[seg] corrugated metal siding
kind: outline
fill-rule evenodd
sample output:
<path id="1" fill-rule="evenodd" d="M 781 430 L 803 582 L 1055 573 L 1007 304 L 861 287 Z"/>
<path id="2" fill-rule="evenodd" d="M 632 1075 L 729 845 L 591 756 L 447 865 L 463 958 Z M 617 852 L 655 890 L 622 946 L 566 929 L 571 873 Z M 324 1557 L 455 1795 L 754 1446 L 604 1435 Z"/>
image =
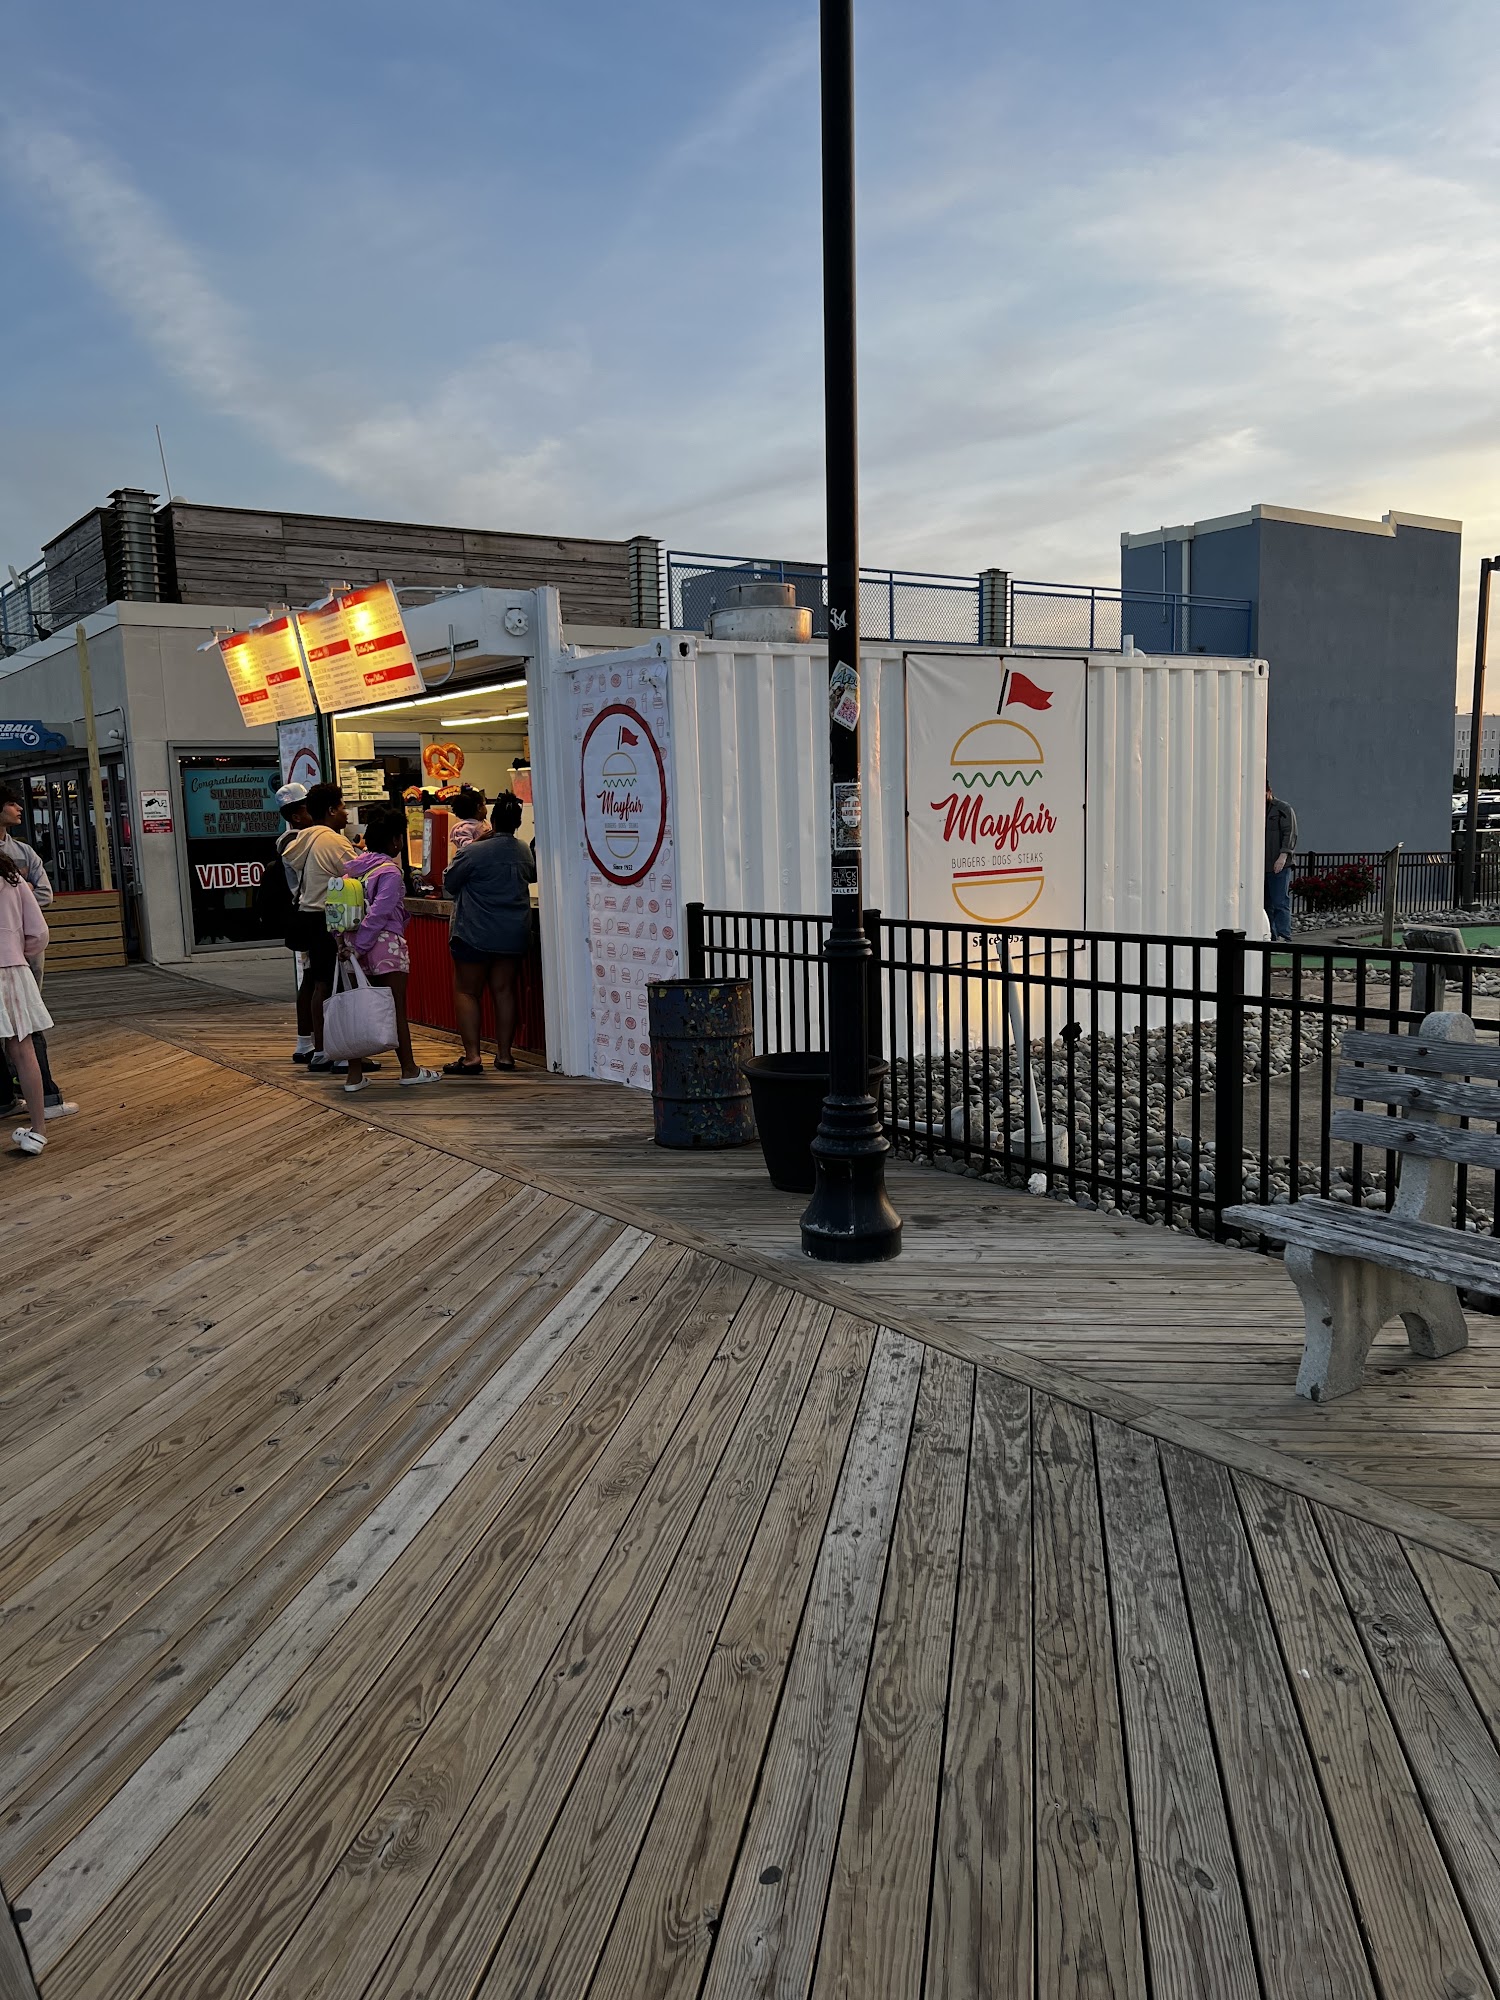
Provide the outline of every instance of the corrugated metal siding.
<path id="1" fill-rule="evenodd" d="M 1257 663 L 1095 654 L 1089 661 L 1086 926 L 1201 936 L 1230 924 L 1259 928 L 1266 694 L 1265 668 Z M 821 647 L 749 648 L 700 639 L 683 655 L 679 635 L 672 680 L 678 847 L 685 896 L 716 907 L 803 912 L 824 909 L 828 894 L 826 657 Z M 907 914 L 905 830 L 905 681 L 902 650 L 892 646 L 863 651 L 864 707 L 861 730 L 867 902 L 893 917 Z M 992 672 L 994 655 L 973 653 L 976 670 Z"/>
<path id="2" fill-rule="evenodd" d="M 1086 922 L 1092 929 L 1203 936 L 1233 925 L 1263 935 L 1261 899 L 1267 678 L 1263 662 L 1194 662 L 1179 658 L 1097 656 L 1091 660 L 1088 687 L 1087 879 Z"/>
<path id="3" fill-rule="evenodd" d="M 1266 672 L 1261 662 L 1094 654 L 1089 661 L 1086 927 L 1203 937 L 1228 924 L 1264 935 L 1261 901 Z M 730 909 L 816 914 L 827 906 L 829 865 L 826 653 L 821 645 L 756 647 L 673 633 L 669 639 L 675 837 L 682 899 Z M 538 591 L 540 654 L 530 678 L 539 821 L 550 812 L 561 840 L 542 872 L 558 905 L 544 912 L 544 936 L 554 941 L 548 969 L 549 1051 L 567 1070 L 588 1062 L 587 1004 L 590 982 L 582 905 L 581 853 L 563 681 L 572 662 L 562 654 L 553 592 Z M 895 918 L 907 914 L 904 656 L 899 645 L 863 649 L 862 759 L 867 903 Z M 979 673 L 993 674 L 996 653 L 965 652 Z"/>
<path id="4" fill-rule="evenodd" d="M 830 840 L 827 826 L 829 762 L 826 654 L 810 647 L 758 648 L 708 640 L 684 641 L 678 634 L 671 683 L 677 845 L 685 900 L 701 900 L 713 907 L 790 912 L 820 911 L 829 898 Z M 900 648 L 865 650 L 861 740 L 867 902 L 892 914 L 905 913 L 904 678 Z"/>

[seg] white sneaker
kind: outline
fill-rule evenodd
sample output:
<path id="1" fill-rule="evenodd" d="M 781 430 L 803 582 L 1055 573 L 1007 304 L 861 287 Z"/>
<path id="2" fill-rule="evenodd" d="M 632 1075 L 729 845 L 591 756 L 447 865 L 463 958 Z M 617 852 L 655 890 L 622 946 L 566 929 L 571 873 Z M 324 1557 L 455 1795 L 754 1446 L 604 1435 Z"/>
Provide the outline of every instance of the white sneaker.
<path id="1" fill-rule="evenodd" d="M 41 1154 L 48 1142 L 45 1134 L 28 1126 L 16 1128 L 12 1134 L 13 1143 L 23 1152 L 33 1155 Z"/>
<path id="2" fill-rule="evenodd" d="M 45 1118 L 49 1120 L 67 1117 L 78 1114 L 79 1108 L 78 1103 L 67 1100 L 56 1103 L 46 1103 L 44 1107 Z"/>

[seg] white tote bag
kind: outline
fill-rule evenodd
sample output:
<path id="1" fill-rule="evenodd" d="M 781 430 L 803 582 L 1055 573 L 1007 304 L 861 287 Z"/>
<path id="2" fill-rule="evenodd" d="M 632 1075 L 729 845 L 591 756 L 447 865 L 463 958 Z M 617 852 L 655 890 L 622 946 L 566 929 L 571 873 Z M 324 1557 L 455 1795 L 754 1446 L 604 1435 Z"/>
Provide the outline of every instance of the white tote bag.
<path id="1" fill-rule="evenodd" d="M 395 997 L 389 988 L 372 985 L 355 954 L 340 955 L 335 982 L 335 990 L 324 1006 L 323 1050 L 332 1062 L 367 1058 L 396 1047 L 397 1035 Z"/>

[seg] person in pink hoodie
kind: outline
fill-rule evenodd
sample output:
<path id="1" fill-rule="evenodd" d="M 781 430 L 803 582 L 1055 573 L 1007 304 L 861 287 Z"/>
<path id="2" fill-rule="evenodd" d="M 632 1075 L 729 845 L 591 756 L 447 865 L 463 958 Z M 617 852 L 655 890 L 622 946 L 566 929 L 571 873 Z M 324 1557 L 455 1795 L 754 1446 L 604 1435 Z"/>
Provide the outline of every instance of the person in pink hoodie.
<path id="1" fill-rule="evenodd" d="M 365 849 L 345 865 L 344 875 L 364 881 L 365 915 L 357 929 L 340 937 L 340 952 L 354 951 L 372 982 L 390 988 L 395 1000 L 400 1081 L 405 1087 L 441 1082 L 441 1072 L 417 1064 L 412 1049 L 406 994 L 411 962 L 406 939 L 405 880 L 400 858 L 406 839 L 406 817 L 400 809 L 389 804 L 372 806 L 366 822 Z M 369 1086 L 362 1060 L 350 1058 L 344 1088 L 351 1095 Z"/>
<path id="2" fill-rule="evenodd" d="M 0 852 L 0 1043 L 19 1079 L 30 1123 L 12 1131 L 13 1142 L 24 1154 L 41 1154 L 47 1143 L 43 1081 L 31 1037 L 54 1026 L 28 962 L 44 951 L 50 934 L 31 886 L 9 855 Z"/>

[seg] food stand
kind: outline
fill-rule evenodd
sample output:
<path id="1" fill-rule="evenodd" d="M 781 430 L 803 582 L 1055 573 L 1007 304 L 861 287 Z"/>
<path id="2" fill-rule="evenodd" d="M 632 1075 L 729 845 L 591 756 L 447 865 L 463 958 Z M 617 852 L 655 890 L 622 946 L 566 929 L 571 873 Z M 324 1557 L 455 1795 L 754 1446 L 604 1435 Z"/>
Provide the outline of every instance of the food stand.
<path id="1" fill-rule="evenodd" d="M 449 935 L 453 904 L 440 893 L 448 846 L 448 803 L 463 785 L 482 791 L 488 804 L 507 789 L 523 798 L 520 838 L 533 840 L 525 654 L 516 648 L 530 621 L 492 591 L 460 593 L 442 607 L 443 643 L 424 644 L 422 607 L 416 607 L 415 634 L 393 587 L 381 584 L 332 590 L 323 604 L 275 614 L 249 631 L 217 634 L 217 643 L 246 722 L 265 714 L 326 734 L 317 763 L 340 783 L 355 834 L 375 802 L 407 803 L 409 824 L 408 867 L 421 889 L 406 900 L 411 971 L 407 1005 L 413 1023 L 457 1032 Z M 518 982 L 517 1049 L 545 1055 L 540 941 L 535 926 Z M 484 1035 L 494 1038 L 493 1010 L 487 994 L 483 1003 Z"/>

